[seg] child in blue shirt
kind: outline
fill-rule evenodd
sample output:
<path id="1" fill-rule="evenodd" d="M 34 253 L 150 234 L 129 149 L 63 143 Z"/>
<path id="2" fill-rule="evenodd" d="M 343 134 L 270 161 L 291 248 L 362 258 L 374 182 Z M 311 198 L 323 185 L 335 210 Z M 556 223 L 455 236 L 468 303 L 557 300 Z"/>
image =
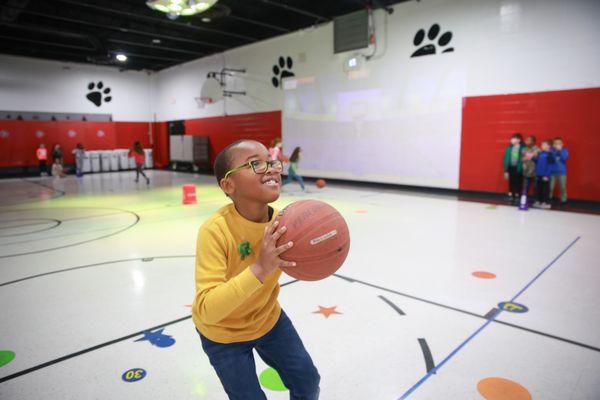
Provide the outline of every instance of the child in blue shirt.
<path id="1" fill-rule="evenodd" d="M 566 161 L 569 157 L 569 153 L 567 149 L 563 147 L 564 145 L 562 138 L 558 137 L 553 140 L 552 147 L 552 153 L 554 158 L 554 162 L 552 165 L 552 175 L 550 181 L 550 191 L 551 197 L 553 197 L 556 181 L 558 181 L 560 190 L 560 200 L 563 205 L 567 201 L 566 178 Z"/>
<path id="2" fill-rule="evenodd" d="M 550 178 L 552 174 L 552 164 L 554 163 L 554 159 L 553 155 L 550 151 L 551 147 L 550 141 L 546 140 L 541 143 L 541 150 L 538 155 L 533 158 L 536 164 L 536 200 L 533 205 L 534 207 L 547 209 L 551 208 L 549 201 L 550 201 Z"/>

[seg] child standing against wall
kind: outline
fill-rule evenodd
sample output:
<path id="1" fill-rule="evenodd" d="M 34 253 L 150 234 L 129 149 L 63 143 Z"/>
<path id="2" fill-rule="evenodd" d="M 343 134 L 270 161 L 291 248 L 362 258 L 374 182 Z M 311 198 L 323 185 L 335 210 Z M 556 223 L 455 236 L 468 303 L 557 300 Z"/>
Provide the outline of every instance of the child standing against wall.
<path id="1" fill-rule="evenodd" d="M 535 181 L 536 173 L 536 165 L 533 159 L 540 151 L 539 147 L 536 146 L 536 137 L 530 134 L 525 140 L 525 145 L 522 150 L 522 166 L 523 182 L 522 193 L 529 196 L 530 188 Z M 535 192 L 535 184 L 534 187 L 534 194 Z"/>
<path id="2" fill-rule="evenodd" d="M 550 197 L 554 198 L 554 189 L 556 183 L 558 180 L 560 192 L 560 201 L 562 205 L 567 201 L 566 178 L 566 161 L 569 157 L 569 153 L 567 149 L 563 147 L 564 145 L 562 138 L 558 137 L 553 140 L 552 147 L 552 154 L 554 158 L 554 162 L 552 165 L 552 174 L 550 182 Z"/>
<path id="3" fill-rule="evenodd" d="M 41 176 L 47 176 L 47 149 L 46 149 L 44 144 L 42 143 L 36 151 L 36 156 L 38 160 L 39 166 L 39 171 Z"/>
<path id="4" fill-rule="evenodd" d="M 83 175 L 83 165 L 85 156 L 85 152 L 84 147 L 82 143 L 78 143 L 72 153 L 74 155 L 76 163 L 76 176 L 78 177 L 82 177 Z"/>
<path id="5" fill-rule="evenodd" d="M 511 137 L 510 142 L 505 151 L 503 162 L 504 168 L 504 178 L 509 181 L 509 186 L 508 195 L 512 204 L 515 204 L 521 192 L 522 174 L 522 162 L 521 158 L 522 150 L 522 136 L 520 133 L 516 133 Z"/>
<path id="6" fill-rule="evenodd" d="M 547 209 L 551 208 L 550 203 L 550 179 L 552 172 L 552 165 L 554 161 L 553 155 L 550 151 L 551 147 L 550 142 L 546 140 L 541 143 L 541 151 L 534 159 L 536 166 L 536 201 L 533 206 L 535 207 Z"/>

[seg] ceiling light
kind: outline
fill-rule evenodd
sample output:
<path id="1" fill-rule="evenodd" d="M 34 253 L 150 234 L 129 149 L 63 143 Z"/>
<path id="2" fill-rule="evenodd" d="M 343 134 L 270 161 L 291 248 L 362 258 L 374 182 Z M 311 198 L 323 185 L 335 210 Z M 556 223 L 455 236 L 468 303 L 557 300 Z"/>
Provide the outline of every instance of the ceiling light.
<path id="1" fill-rule="evenodd" d="M 200 20 L 203 20 L 201 21 L 207 23 L 211 22 L 211 18 L 205 17 L 204 17 Z"/>
<path id="2" fill-rule="evenodd" d="M 152 39 L 152 43 L 155 44 L 161 44 L 161 40 L 156 38 L 154 39 Z"/>
<path id="3" fill-rule="evenodd" d="M 181 15 L 188 16 L 200 13 L 212 7 L 218 0 L 147 0 L 146 4 L 151 8 L 168 14 L 168 17 L 172 19 L 176 18 Z"/>
<path id="4" fill-rule="evenodd" d="M 117 54 L 116 57 L 117 60 L 121 62 L 125 62 L 126 61 L 128 57 L 124 54 Z"/>

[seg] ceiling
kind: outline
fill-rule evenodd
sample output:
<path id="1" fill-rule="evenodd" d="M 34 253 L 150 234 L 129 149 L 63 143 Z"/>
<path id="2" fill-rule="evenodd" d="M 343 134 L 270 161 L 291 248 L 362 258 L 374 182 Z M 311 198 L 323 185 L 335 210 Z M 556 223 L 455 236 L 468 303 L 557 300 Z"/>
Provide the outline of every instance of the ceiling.
<path id="1" fill-rule="evenodd" d="M 334 18 L 366 7 L 383 8 L 406 0 L 219 0 L 215 6 L 203 13 L 170 21 L 164 13 L 150 9 L 143 0 L 0 0 L 0 53 L 64 61 L 80 62 L 98 65 L 111 65 L 126 69 L 156 71 L 188 61 L 330 21 Z M 115 60 L 115 54 L 121 52 L 130 57 L 124 64 Z"/>

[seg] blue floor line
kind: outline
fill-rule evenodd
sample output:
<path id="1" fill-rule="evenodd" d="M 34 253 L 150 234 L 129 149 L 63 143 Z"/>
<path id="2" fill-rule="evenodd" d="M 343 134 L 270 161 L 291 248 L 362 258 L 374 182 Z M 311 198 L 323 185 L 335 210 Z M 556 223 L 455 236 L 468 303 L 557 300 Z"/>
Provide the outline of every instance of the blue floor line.
<path id="1" fill-rule="evenodd" d="M 481 332 L 499 316 L 503 310 L 501 308 L 494 316 L 487 321 L 465 340 L 448 355 L 444 359 L 443 361 L 425 375 L 403 394 L 398 400 L 405 400 L 420 386 L 425 382 L 443 366 L 448 361 L 455 355 L 470 341 Z M 510 300 L 513 302 L 522 294 L 544 273 L 559 259 L 582 237 L 579 236 L 574 240 L 560 253 L 548 264 L 522 289 Z"/>

